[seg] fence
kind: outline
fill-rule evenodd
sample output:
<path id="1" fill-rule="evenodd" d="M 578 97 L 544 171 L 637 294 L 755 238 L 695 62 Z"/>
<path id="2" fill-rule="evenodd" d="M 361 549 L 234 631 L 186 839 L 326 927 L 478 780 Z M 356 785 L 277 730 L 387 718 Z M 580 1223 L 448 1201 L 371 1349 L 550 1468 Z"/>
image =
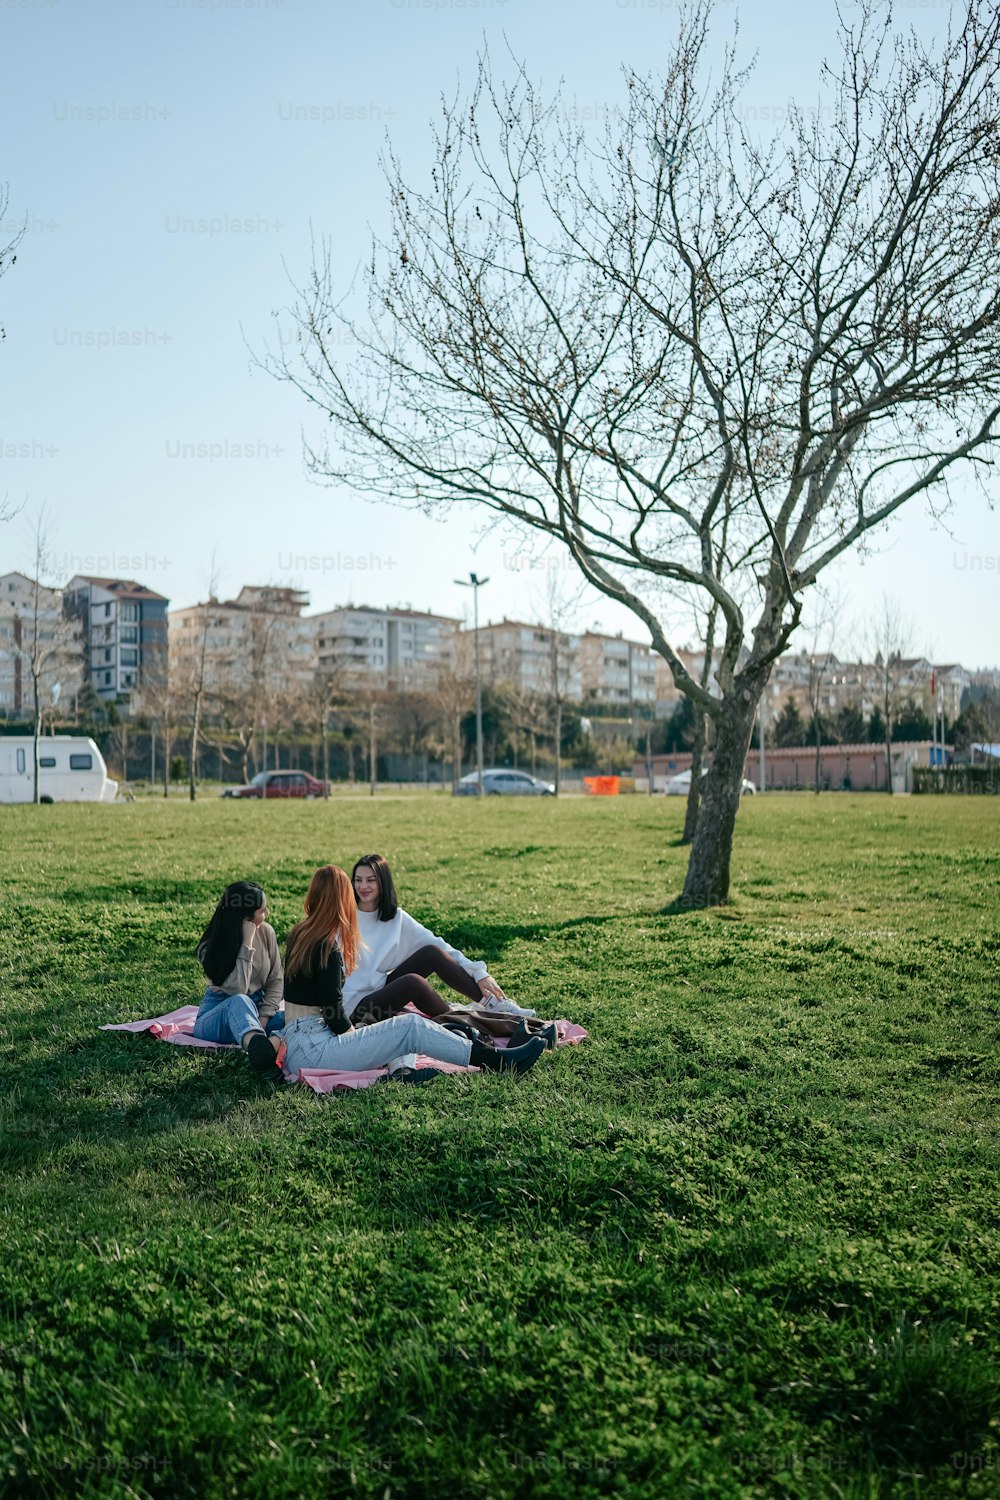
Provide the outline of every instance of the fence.
<path id="1" fill-rule="evenodd" d="M 913 794 L 987 794 L 1000 795 L 1000 764 L 994 765 L 954 765 L 943 768 L 913 768 Z"/>

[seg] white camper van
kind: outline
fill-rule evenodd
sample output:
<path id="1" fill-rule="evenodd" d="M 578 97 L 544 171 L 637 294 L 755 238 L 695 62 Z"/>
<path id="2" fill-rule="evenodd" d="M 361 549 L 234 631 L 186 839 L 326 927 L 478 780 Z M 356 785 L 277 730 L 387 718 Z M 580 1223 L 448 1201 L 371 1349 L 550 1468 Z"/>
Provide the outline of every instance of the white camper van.
<path id="1" fill-rule="evenodd" d="M 41 802 L 82 801 L 114 801 L 118 784 L 108 779 L 106 763 L 93 739 L 66 735 L 54 735 L 39 738 L 39 789 Z M 0 803 L 33 802 L 33 741 L 31 736 L 0 736 Z"/>

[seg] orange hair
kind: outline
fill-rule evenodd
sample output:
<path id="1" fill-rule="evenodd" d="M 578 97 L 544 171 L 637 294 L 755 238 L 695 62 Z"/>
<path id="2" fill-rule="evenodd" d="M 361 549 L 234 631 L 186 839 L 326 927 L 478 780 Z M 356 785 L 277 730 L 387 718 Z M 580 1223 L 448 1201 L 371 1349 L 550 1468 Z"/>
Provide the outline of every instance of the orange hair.
<path id="1" fill-rule="evenodd" d="M 356 966 L 359 942 L 356 901 L 351 881 L 343 869 L 333 865 L 325 865 L 315 872 L 304 900 L 305 920 L 297 924 L 289 934 L 286 950 L 285 974 L 290 978 L 301 972 L 309 976 L 314 970 L 316 945 L 321 945 L 320 965 L 325 968 L 334 947 L 340 946 L 345 975 L 349 975 Z"/>

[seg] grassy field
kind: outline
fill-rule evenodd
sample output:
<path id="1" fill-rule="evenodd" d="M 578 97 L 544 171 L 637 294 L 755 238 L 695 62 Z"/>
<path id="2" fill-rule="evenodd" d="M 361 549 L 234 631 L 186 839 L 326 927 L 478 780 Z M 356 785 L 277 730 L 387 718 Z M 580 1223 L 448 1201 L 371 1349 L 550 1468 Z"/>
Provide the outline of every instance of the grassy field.
<path id="1" fill-rule="evenodd" d="M 997 1081 L 1000 808 L 995 799 L 770 796 L 746 802 L 739 816 L 733 903 L 722 911 L 663 914 L 682 882 L 681 798 L 474 803 L 436 796 L 289 805 L 206 802 L 0 809 L 2 970 L 2 1185 L 6 1252 L 0 1264 L 0 1481 L 9 1494 L 177 1496 L 871 1496 L 1000 1496 Z M 378 848 L 392 859 L 404 905 L 490 968 L 521 1002 L 588 1026 L 590 1040 L 546 1057 L 526 1080 L 475 1076 L 319 1098 L 300 1088 L 266 1095 L 238 1054 L 200 1054 L 99 1026 L 158 1013 L 201 997 L 193 946 L 223 885 L 245 875 L 263 880 L 280 941 L 297 917 L 311 870 Z"/>

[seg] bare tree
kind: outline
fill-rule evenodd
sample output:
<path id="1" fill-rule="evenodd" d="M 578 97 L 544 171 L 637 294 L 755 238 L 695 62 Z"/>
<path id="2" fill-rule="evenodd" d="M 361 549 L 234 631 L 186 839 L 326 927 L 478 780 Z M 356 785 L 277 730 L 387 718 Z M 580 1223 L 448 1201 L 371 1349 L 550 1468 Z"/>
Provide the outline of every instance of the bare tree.
<path id="1" fill-rule="evenodd" d="M 515 684 L 505 684 L 506 692 L 505 698 L 510 727 L 510 735 L 513 751 L 514 766 L 518 764 L 518 749 L 523 735 L 527 741 L 531 774 L 535 774 L 537 770 L 537 739 L 540 725 L 544 724 L 544 707 L 536 693 Z"/>
<path id="2" fill-rule="evenodd" d="M 895 722 L 901 705 L 902 689 L 904 676 L 903 655 L 909 649 L 910 627 L 902 618 L 899 601 L 884 594 L 877 614 L 869 627 L 868 636 L 870 643 L 869 653 L 875 658 L 872 673 L 883 725 L 886 765 L 886 791 L 892 795 L 892 744 Z"/>
<path id="3" fill-rule="evenodd" d="M 177 711 L 176 696 L 176 685 L 171 676 L 168 648 L 165 641 L 150 648 L 143 662 L 141 682 L 141 706 L 149 718 L 151 741 L 151 761 L 150 772 L 151 782 L 155 780 L 155 763 L 157 734 L 161 737 L 163 797 L 169 796 L 169 771 L 174 719 Z"/>
<path id="4" fill-rule="evenodd" d="M 176 700 L 189 715 L 188 738 L 188 782 L 189 800 L 196 801 L 197 785 L 198 753 L 202 737 L 202 719 L 209 701 L 211 657 L 209 646 L 213 627 L 213 604 L 217 604 L 217 578 L 213 557 L 211 574 L 208 587 L 208 602 L 198 607 L 194 631 L 186 631 L 183 638 L 171 643 L 170 671 L 172 687 L 176 694 Z"/>
<path id="5" fill-rule="evenodd" d="M 428 758 L 435 731 L 442 719 L 441 704 L 436 694 L 417 690 L 410 684 L 404 682 L 389 693 L 386 703 L 389 728 L 401 751 L 410 758 L 422 757 L 424 782 L 428 781 Z"/>
<path id="6" fill-rule="evenodd" d="M 821 747 L 824 729 L 822 708 L 823 688 L 834 668 L 838 663 L 833 648 L 837 627 L 843 612 L 843 602 L 841 593 L 818 589 L 814 602 L 815 615 L 808 632 L 809 640 L 807 694 L 811 710 L 815 757 L 814 768 L 814 792 L 818 795 L 821 789 Z"/>
<path id="7" fill-rule="evenodd" d="M 368 257 L 368 321 L 352 323 L 322 247 L 296 309 L 302 339 L 270 361 L 334 425 L 306 457 L 315 476 L 432 510 L 466 501 L 564 544 L 590 584 L 635 612 L 681 688 L 713 722 L 715 744 L 681 899 L 689 907 L 726 899 L 735 816 L 756 707 L 774 662 L 799 623 L 804 593 L 823 571 L 916 496 L 946 505 L 949 477 L 962 462 L 975 473 L 996 440 L 1000 401 L 998 244 L 1000 240 L 1000 14 L 989 0 L 973 0 L 938 54 L 892 32 L 890 10 L 870 0 L 841 13 L 839 62 L 823 67 L 824 116 L 793 110 L 781 138 L 762 146 L 741 122 L 738 100 L 745 79 L 730 54 L 716 84 L 707 83 L 708 5 L 697 2 L 681 15 L 679 41 L 660 80 L 627 73 L 627 103 L 599 140 L 587 139 L 558 104 L 542 101 L 524 72 L 500 87 L 485 59 L 469 103 L 445 105 L 428 188 L 410 187 L 391 154 L 386 162 L 393 231 Z M 718 693 L 691 678 L 670 639 L 663 602 L 675 589 L 697 589 L 720 610 Z"/>
<path id="8" fill-rule="evenodd" d="M 38 513 L 34 524 L 32 574 L 29 583 L 26 614 L 17 614 L 13 623 L 13 654 L 19 658 L 30 680 L 33 721 L 33 802 L 41 802 L 39 779 L 39 744 L 46 718 L 56 713 L 64 688 L 75 694 L 82 682 L 83 648 L 79 625 L 67 616 L 61 590 L 51 582 L 47 584 L 42 580 L 51 575 L 52 559 L 47 520 L 44 509 Z"/>
<path id="9" fill-rule="evenodd" d="M 309 724 L 319 730 L 321 774 L 324 785 L 324 797 L 329 798 L 330 761 L 329 756 L 330 724 L 331 714 L 345 700 L 346 674 L 342 662 L 335 660 L 321 662 L 316 668 L 309 684 L 302 689 L 304 716 Z"/>
<path id="10" fill-rule="evenodd" d="M 580 588 L 571 594 L 553 570 L 546 574 L 545 592 L 543 608 L 545 629 L 548 636 L 548 695 L 551 714 L 554 757 L 554 787 L 558 796 L 561 783 L 561 758 L 563 709 L 571 690 L 574 663 L 579 661 L 579 642 L 574 643 L 568 631 L 580 599 Z"/>
<path id="11" fill-rule="evenodd" d="M 279 651 L 279 618 L 273 612 L 252 607 L 245 616 L 245 628 L 241 630 L 239 651 L 230 653 L 223 662 L 213 651 L 213 675 L 215 679 L 221 719 L 236 736 L 240 751 L 241 773 L 245 783 L 256 769 L 255 747 L 257 734 L 263 720 L 276 721 L 273 714 L 274 700 L 281 687 Z"/>
<path id="12" fill-rule="evenodd" d="M 469 632 L 456 630 L 452 633 L 445 661 L 437 668 L 434 694 L 450 735 L 452 767 L 452 785 L 457 784 L 462 774 L 462 737 L 461 726 L 463 717 L 472 710 L 475 700 L 475 682 L 472 658 L 472 645 Z"/>

